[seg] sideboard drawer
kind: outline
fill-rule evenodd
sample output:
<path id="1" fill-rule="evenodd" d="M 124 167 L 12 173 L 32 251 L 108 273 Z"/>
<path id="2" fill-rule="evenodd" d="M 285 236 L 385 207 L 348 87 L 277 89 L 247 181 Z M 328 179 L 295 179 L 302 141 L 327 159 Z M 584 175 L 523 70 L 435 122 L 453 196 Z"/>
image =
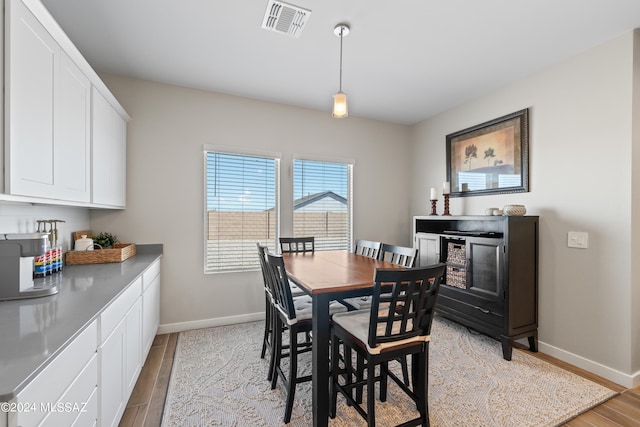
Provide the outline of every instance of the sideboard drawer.
<path id="1" fill-rule="evenodd" d="M 436 310 L 448 308 L 450 313 L 452 311 L 462 316 L 475 319 L 480 323 L 497 328 L 502 328 L 504 323 L 504 317 L 499 313 L 495 313 L 488 310 L 477 305 L 473 305 L 456 299 L 451 298 L 445 295 L 439 295 L 436 305 Z"/>

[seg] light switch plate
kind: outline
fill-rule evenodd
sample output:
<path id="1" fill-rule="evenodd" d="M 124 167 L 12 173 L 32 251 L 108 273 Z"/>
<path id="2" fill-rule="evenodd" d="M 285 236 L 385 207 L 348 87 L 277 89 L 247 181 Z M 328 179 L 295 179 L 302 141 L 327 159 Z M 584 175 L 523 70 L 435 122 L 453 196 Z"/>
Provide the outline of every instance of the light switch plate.
<path id="1" fill-rule="evenodd" d="M 588 232 L 568 231 L 568 247 L 577 248 L 588 248 Z"/>

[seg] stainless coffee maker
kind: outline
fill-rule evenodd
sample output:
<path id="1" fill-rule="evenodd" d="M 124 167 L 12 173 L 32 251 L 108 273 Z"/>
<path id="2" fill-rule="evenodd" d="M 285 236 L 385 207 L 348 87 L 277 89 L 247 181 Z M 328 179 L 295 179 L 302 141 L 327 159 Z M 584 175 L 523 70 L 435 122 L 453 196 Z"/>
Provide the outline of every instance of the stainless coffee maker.
<path id="1" fill-rule="evenodd" d="M 48 233 L 13 233 L 11 234 L 0 234 L 0 300 L 32 298 L 56 294 L 58 290 L 57 284 L 45 279 L 34 279 L 34 258 L 46 254 L 48 242 Z"/>

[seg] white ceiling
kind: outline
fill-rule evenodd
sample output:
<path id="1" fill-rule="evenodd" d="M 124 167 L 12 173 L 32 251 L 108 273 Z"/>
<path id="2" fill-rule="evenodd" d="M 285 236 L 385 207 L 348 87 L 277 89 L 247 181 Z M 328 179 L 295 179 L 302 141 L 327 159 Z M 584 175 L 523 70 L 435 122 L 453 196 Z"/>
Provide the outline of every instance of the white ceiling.
<path id="1" fill-rule="evenodd" d="M 640 0 L 292 0 L 287 3 L 311 10 L 310 18 L 299 39 L 261 29 L 268 0 L 41 0 L 93 67 L 98 71 L 320 110 L 330 113 L 332 97 L 339 87 L 339 38 L 332 33 L 335 25 L 344 21 L 351 26 L 351 34 L 344 39 L 343 90 L 349 96 L 349 115 L 403 124 L 412 124 L 482 95 L 640 26 Z"/>

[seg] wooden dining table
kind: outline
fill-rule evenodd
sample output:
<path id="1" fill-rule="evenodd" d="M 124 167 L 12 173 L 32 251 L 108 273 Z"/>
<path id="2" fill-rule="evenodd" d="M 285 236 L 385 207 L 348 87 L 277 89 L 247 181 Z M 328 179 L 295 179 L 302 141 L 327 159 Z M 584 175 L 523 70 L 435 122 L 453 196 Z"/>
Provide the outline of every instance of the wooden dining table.
<path id="1" fill-rule="evenodd" d="M 329 304 L 331 300 L 371 295 L 375 273 L 377 268 L 402 268 L 401 266 L 340 250 L 282 254 L 288 276 L 312 298 L 312 319 L 313 337 L 312 360 L 312 383 L 313 427 L 328 426 L 329 410 L 329 352 L 330 330 Z"/>

